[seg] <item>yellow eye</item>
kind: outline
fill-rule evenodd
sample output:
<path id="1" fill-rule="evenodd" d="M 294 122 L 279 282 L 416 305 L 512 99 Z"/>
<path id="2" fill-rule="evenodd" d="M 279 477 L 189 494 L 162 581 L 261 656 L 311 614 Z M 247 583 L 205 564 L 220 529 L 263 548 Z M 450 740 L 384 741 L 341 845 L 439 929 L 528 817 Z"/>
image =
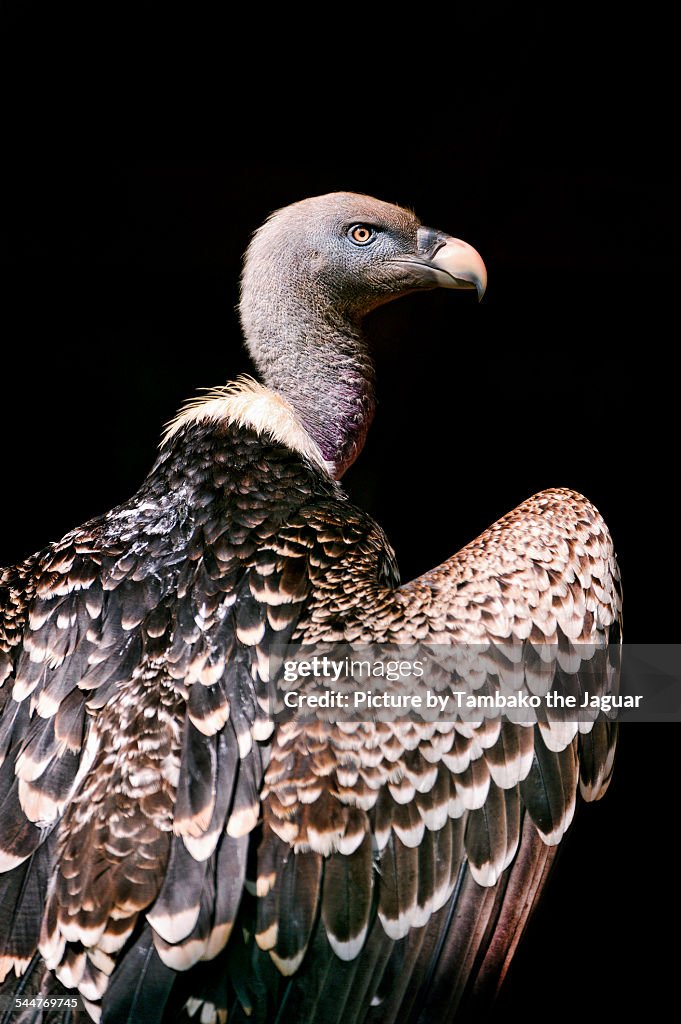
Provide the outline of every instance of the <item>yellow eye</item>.
<path id="1" fill-rule="evenodd" d="M 366 244 L 374 238 L 375 234 L 374 230 L 370 226 L 359 224 L 352 227 L 349 232 L 349 236 L 354 243 L 361 245 Z"/>

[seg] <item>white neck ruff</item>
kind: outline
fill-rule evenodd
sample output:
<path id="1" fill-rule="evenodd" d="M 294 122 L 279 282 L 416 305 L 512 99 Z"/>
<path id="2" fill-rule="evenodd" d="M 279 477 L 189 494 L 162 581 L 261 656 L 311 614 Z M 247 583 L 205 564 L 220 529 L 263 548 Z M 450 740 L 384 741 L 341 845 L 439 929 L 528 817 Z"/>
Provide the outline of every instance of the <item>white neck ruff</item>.
<path id="1" fill-rule="evenodd" d="M 284 398 L 248 376 L 240 376 L 237 380 L 219 388 L 205 389 L 205 394 L 186 403 L 166 427 L 161 443 L 162 448 L 187 424 L 207 420 L 247 427 L 300 454 L 321 469 L 326 475 L 333 476 L 333 466 L 324 459 L 319 447 L 300 422 L 292 405 Z"/>

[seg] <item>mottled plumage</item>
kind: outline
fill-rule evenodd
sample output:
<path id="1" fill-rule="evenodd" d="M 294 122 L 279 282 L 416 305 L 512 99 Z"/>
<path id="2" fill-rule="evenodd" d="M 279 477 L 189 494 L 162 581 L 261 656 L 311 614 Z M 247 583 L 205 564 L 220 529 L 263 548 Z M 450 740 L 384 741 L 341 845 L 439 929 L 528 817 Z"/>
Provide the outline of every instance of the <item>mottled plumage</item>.
<path id="1" fill-rule="evenodd" d="M 528 686 L 588 672 L 595 650 L 619 639 L 620 597 L 612 543 L 602 519 L 586 499 L 568 490 L 552 489 L 531 498 L 442 565 L 409 584 L 399 585 L 394 555 L 380 527 L 348 500 L 334 477 L 347 462 L 307 429 L 288 384 L 281 395 L 244 383 L 185 413 L 170 432 L 157 463 L 134 498 L 0 575 L 0 974 L 4 994 L 79 991 L 92 1018 L 112 1021 L 230 1020 L 376 1022 L 445 1019 L 472 998 L 483 1000 L 502 978 L 560 840 L 573 815 L 578 788 L 588 801 L 603 795 L 612 770 L 616 728 L 610 723 L 520 725 L 508 721 L 273 723 L 268 658 L 271 644 L 320 642 L 478 644 L 490 651 L 490 676 L 513 674 L 512 642 L 552 653 L 528 664 Z M 374 201 L 354 196 L 362 209 Z"/>

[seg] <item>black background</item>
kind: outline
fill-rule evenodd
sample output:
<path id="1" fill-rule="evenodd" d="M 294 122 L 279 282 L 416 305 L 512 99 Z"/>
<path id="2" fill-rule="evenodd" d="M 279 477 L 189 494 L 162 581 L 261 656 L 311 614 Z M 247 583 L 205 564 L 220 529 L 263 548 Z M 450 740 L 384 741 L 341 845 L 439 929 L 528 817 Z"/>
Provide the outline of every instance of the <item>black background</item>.
<path id="1" fill-rule="evenodd" d="M 331 101 L 323 118 L 304 99 L 327 84 L 301 73 L 300 56 L 248 119 L 241 96 L 223 89 L 211 133 L 227 151 L 210 157 L 191 144 L 176 158 L 130 156 L 125 145 L 91 146 L 101 106 L 74 141 L 61 132 L 60 111 L 49 85 L 40 94 L 41 130 L 51 126 L 48 145 L 9 147 L 2 201 L 2 424 L 3 492 L 0 564 L 13 562 L 129 496 L 152 463 L 161 426 L 194 391 L 250 370 L 235 316 L 241 255 L 253 230 L 271 210 L 302 197 L 339 189 L 357 190 L 414 207 L 424 222 L 464 238 L 479 249 L 489 268 L 489 290 L 481 306 L 466 292 L 411 296 L 374 314 L 369 324 L 378 370 L 380 407 L 364 453 L 345 479 L 352 497 L 382 523 L 394 544 L 405 580 L 438 563 L 529 494 L 556 484 L 577 488 L 596 502 L 612 529 L 625 581 L 625 639 L 640 642 L 676 641 L 677 407 L 675 377 L 678 209 L 665 25 L 652 10 L 629 24 L 582 14 L 548 16 L 539 5 L 503 5 L 481 14 L 459 15 L 458 31 L 443 39 L 437 19 L 401 39 L 404 57 L 364 84 L 354 73 L 367 59 L 387 61 L 386 50 L 350 34 L 344 57 L 324 73 L 353 71 L 353 99 Z M 534 1016 L 635 1010 L 662 999 L 676 981 L 666 933 L 678 918 L 678 871 L 673 836 L 678 812 L 675 726 L 631 726 L 622 737 L 615 781 L 603 803 L 583 810 L 499 1004 L 498 1018 L 530 1001 Z M 27 24 L 16 14 L 4 42 L 27 41 Z"/>

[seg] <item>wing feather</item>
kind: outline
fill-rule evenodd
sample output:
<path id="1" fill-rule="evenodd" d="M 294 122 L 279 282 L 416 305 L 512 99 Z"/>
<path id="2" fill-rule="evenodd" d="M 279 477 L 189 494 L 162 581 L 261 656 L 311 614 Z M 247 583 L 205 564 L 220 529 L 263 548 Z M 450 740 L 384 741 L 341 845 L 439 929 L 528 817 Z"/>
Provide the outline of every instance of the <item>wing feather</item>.
<path id="1" fill-rule="evenodd" d="M 613 723 L 569 723 L 558 713 L 535 726 L 512 721 L 413 726 L 376 724 L 278 727 L 263 793 L 264 819 L 280 837 L 266 869 L 277 890 L 283 866 L 312 846 L 327 860 L 319 898 L 327 937 L 333 946 L 335 932 L 324 908 L 333 905 L 339 890 L 357 904 L 344 912 L 365 922 L 366 880 L 349 888 L 350 855 L 340 852 L 349 835 L 348 807 L 368 809 L 360 840 L 374 847 L 372 910 L 393 945 L 383 963 L 383 980 L 372 988 L 373 1009 L 356 998 L 348 1020 L 386 1022 L 396 1018 L 403 996 L 419 1014 L 419 985 L 429 976 L 452 1012 L 478 987 L 490 991 L 502 976 L 544 881 L 556 845 L 573 820 L 578 782 L 587 798 L 600 792 L 611 775 L 615 740 Z M 609 535 L 598 513 L 584 498 L 564 489 L 537 494 L 436 570 L 405 586 L 360 585 L 358 563 L 368 574 L 383 540 L 358 520 L 353 551 L 332 542 L 348 531 L 348 518 L 337 518 L 335 509 L 302 514 L 298 537 L 310 537 L 313 591 L 295 635 L 307 643 L 323 642 L 475 644 L 486 650 L 487 679 L 508 693 L 525 681 L 531 693 L 543 693 L 561 683 L 569 693 L 602 692 L 608 681 L 589 662 L 605 646 L 621 612 L 618 572 Z M 312 984 L 321 926 L 298 973 Z M 370 939 L 354 948 L 361 970 Z M 343 578 L 343 590 L 329 585 L 329 576 Z M 521 662 L 519 644 L 529 652 Z M 517 879 L 531 887 L 525 894 Z"/>

